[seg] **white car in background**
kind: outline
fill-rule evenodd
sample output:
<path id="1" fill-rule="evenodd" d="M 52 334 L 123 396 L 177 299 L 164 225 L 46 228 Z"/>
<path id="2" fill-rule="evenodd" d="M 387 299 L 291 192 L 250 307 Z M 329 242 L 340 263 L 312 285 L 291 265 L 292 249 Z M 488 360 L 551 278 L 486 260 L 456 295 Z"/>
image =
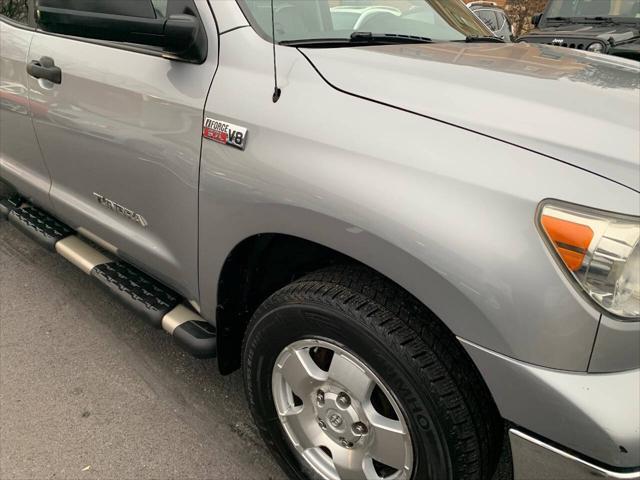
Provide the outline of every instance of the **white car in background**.
<path id="1" fill-rule="evenodd" d="M 369 19 L 382 14 L 387 15 L 389 14 L 400 17 L 402 13 L 399 9 L 386 6 L 337 6 L 330 9 L 333 22 L 334 28 L 338 30 L 344 29 L 346 30 L 350 29 L 357 30 Z"/>

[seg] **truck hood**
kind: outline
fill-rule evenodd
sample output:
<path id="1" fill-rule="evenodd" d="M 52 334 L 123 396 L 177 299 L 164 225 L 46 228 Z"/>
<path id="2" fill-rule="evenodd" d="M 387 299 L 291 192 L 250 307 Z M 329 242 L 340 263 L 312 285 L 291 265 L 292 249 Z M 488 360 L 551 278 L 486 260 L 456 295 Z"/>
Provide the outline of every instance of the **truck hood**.
<path id="1" fill-rule="evenodd" d="M 493 44 L 435 43 L 430 44 L 321 49 L 306 48 L 301 50 L 328 83 L 338 90 L 498 139 L 595 173 L 640 192 L 640 64 L 634 61 L 543 45 L 521 44 Z"/>

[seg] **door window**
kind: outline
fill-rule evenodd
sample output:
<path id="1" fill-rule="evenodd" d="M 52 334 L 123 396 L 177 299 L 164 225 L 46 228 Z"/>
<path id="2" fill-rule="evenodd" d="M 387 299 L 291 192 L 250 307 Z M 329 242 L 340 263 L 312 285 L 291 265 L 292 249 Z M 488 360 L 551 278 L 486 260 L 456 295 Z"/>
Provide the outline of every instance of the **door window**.
<path id="1" fill-rule="evenodd" d="M 9 19 L 27 26 L 35 26 L 34 3 L 35 0 L 0 0 L 0 16 L 3 16 Z"/>
<path id="2" fill-rule="evenodd" d="M 405 35 L 427 37 L 437 41 L 460 41 L 469 36 L 484 36 L 492 34 L 484 24 L 460 0 L 376 0 L 374 4 L 356 0 L 336 2 L 338 0 L 272 0 L 238 0 L 239 4 L 252 26 L 266 39 L 272 39 L 272 16 L 274 21 L 275 41 L 282 42 L 310 41 L 328 39 L 349 39 L 355 32 L 370 32 L 376 34 Z"/>
<path id="3" fill-rule="evenodd" d="M 166 18 L 167 16 L 168 0 L 151 0 L 152 3 L 156 13 L 156 16 L 160 18 Z"/>
<path id="4" fill-rule="evenodd" d="M 202 63 L 207 55 L 207 35 L 193 0 L 37 0 L 37 11 L 38 27 L 40 31 L 84 39 L 88 41 L 168 58 L 195 63 Z"/>
<path id="5" fill-rule="evenodd" d="M 503 12 L 501 12 L 495 11 L 498 23 L 498 30 L 500 30 L 504 29 L 506 24 L 508 24 L 508 20 L 506 16 Z"/>
<path id="6" fill-rule="evenodd" d="M 494 11 L 490 10 L 478 10 L 474 12 L 491 30 L 495 32 L 495 31 L 499 30 L 499 26 L 498 20 Z"/>

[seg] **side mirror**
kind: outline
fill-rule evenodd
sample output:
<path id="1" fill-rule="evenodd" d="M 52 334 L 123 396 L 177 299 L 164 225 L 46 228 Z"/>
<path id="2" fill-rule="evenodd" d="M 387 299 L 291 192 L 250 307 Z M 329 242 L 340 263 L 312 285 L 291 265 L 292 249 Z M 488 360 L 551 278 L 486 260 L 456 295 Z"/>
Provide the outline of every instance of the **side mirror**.
<path id="1" fill-rule="evenodd" d="M 165 22 L 163 31 L 164 41 L 163 47 L 165 52 L 176 56 L 179 58 L 191 58 L 200 62 L 204 61 L 206 54 L 206 36 L 200 22 L 195 16 L 182 14 L 180 15 L 171 15 Z"/>
<path id="2" fill-rule="evenodd" d="M 157 50 L 169 58 L 198 63 L 204 62 L 207 52 L 207 42 L 206 35 L 198 18 L 191 15 L 172 15 L 167 19 L 135 16 L 79 10 L 67 8 L 60 8 L 56 5 L 49 5 L 53 0 L 39 0 L 37 10 L 38 25 L 44 30 L 49 32 L 99 40 L 140 45 Z M 133 4 L 139 2 L 124 2 Z"/>
<path id="3" fill-rule="evenodd" d="M 533 14 L 531 22 L 532 24 L 533 25 L 537 27 L 539 24 L 542 18 L 542 13 L 539 13 L 534 15 Z"/>

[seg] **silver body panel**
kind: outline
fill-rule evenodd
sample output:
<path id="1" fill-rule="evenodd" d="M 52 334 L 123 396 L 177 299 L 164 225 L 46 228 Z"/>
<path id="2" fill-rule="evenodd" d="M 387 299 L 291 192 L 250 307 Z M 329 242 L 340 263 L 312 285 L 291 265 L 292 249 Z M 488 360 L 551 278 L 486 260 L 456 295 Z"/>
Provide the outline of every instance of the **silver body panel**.
<path id="1" fill-rule="evenodd" d="M 206 109 L 205 115 L 248 127 L 250 134 L 244 153 L 209 141 L 203 144 L 200 211 L 201 245 L 208 249 L 201 253 L 200 282 L 204 292 L 214 292 L 225 256 L 217 256 L 211 245 L 230 251 L 239 241 L 258 233 L 282 232 L 321 243 L 366 263 L 398 282 L 437 313 L 454 333 L 488 348 L 530 363 L 568 370 L 586 371 L 600 314 L 577 294 L 558 272 L 536 230 L 534 216 L 538 202 L 547 197 L 639 215 L 638 193 L 584 171 L 514 146 L 438 122 L 341 93 L 323 82 L 311 64 L 294 49 L 278 49 L 282 98 L 275 106 L 271 100 L 269 44 L 247 27 L 222 35 L 220 65 Z M 218 302 L 209 295 L 201 301 L 205 315 L 212 316 Z M 335 112 L 352 121 L 334 122 Z M 238 102 L 234 95 L 244 91 L 244 101 Z"/>
<path id="2" fill-rule="evenodd" d="M 218 29 L 221 34 L 236 28 L 249 25 L 249 23 L 238 6 L 235 0 L 216 0 L 216 5 L 211 8 L 215 8 L 215 17 Z"/>
<path id="3" fill-rule="evenodd" d="M 640 467 L 640 373 L 640 368 L 623 372 L 599 375 L 555 370 L 538 367 L 503 356 L 461 339 L 463 345 L 478 367 L 489 388 L 502 415 L 518 425 L 555 442 L 612 467 Z"/>
<path id="4" fill-rule="evenodd" d="M 580 480 L 598 478 L 624 480 L 633 480 L 640 479 L 640 470 L 622 472 L 609 469 L 592 463 L 515 429 L 510 429 L 509 436 L 513 456 L 514 476 L 517 480 Z"/>
<path id="5" fill-rule="evenodd" d="M 454 44 L 450 43 L 332 50 L 328 49 L 304 49 L 306 53 L 329 83 L 343 90 L 457 125 L 561 160 L 604 176 L 640 192 L 640 144 L 637 139 L 640 128 L 640 94 L 640 64 L 632 60 L 612 60 L 608 57 L 587 52 L 534 44 Z M 495 111 L 500 111 L 500 121 L 495 119 Z"/>
<path id="6" fill-rule="evenodd" d="M 600 323 L 589 366 L 589 371 L 595 373 L 604 373 L 624 371 L 640 367 L 640 322 L 621 322 L 603 315 Z"/>
<path id="7" fill-rule="evenodd" d="M 622 323 L 605 317 L 569 284 L 541 239 L 533 220 L 540 201 L 552 198 L 609 211 L 640 216 L 638 68 L 636 64 L 543 46 L 455 45 L 438 50 L 438 45 L 317 50 L 277 47 L 281 100 L 273 104 L 273 48 L 251 28 L 234 0 L 211 1 L 196 0 L 209 40 L 209 56 L 203 65 L 193 65 L 63 37 L 31 32 L 0 22 L 2 38 L 0 92 L 17 83 L 17 108 L 1 109 L 0 176 L 83 234 L 168 284 L 200 308 L 201 316 L 215 324 L 220 273 L 231 251 L 245 239 L 265 233 L 280 233 L 310 240 L 358 260 L 392 279 L 433 310 L 461 341 L 485 378 L 504 418 L 613 468 L 640 466 L 639 413 L 640 323 Z M 208 117 L 248 129 L 245 150 L 202 139 L 203 120 Z M 62 86 L 26 78 L 24 62 L 50 55 L 63 70 Z M 146 227 L 99 204 L 95 192 L 144 217 Z M 603 86 L 593 73 L 620 80 Z M 506 113 L 498 118 L 490 114 L 498 105 Z M 184 319 L 167 319 L 167 329 Z"/>
<path id="8" fill-rule="evenodd" d="M 26 63 L 33 34 L 32 30 L 20 28 L 5 22 L 0 22 L 0 36 L 1 40 L 0 55 L 0 176 L 28 195 L 34 202 L 45 208 L 51 208 L 48 194 L 51 182 L 49 173 L 43 159 L 36 137 L 31 117 L 32 107 L 29 102 L 28 77 L 26 70 Z"/>
<path id="9" fill-rule="evenodd" d="M 40 145 L 53 180 L 50 193 L 54 213 L 75 229 L 82 228 L 115 246 L 123 257 L 132 260 L 191 300 L 198 299 L 197 270 L 198 227 L 197 212 L 202 110 L 217 64 L 217 40 L 215 24 L 206 3 L 200 2 L 202 19 L 208 23 L 209 53 L 207 61 L 201 65 L 169 61 L 163 58 L 38 32 L 34 34 L 29 59 L 51 56 L 63 72 L 63 84 L 56 85 L 30 78 L 29 85 L 33 103 L 44 107 L 34 113 L 33 120 Z M 95 192 L 141 215 L 148 223 L 147 228 L 101 205 Z"/>

